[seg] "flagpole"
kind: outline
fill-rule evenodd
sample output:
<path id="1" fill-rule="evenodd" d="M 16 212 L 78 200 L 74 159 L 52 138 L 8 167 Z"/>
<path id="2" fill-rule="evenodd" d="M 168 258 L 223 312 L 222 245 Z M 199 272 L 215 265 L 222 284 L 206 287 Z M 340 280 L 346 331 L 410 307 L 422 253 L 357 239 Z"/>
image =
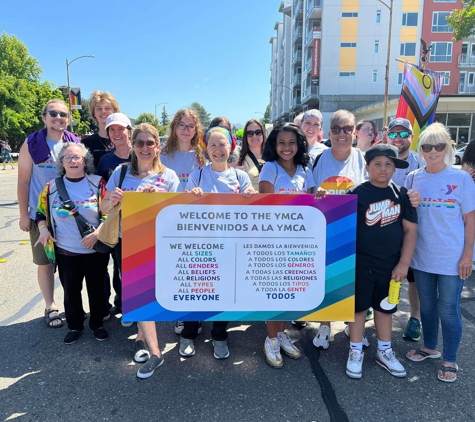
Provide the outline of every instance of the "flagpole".
<path id="1" fill-rule="evenodd" d="M 384 97 L 383 120 L 383 127 L 387 125 L 388 96 L 389 90 L 389 83 L 390 65 L 391 43 L 392 22 L 393 4 L 393 0 L 390 0 L 390 5 L 381 0 L 377 0 L 389 9 L 389 28 L 388 37 L 387 56 L 385 78 L 385 90 Z"/>

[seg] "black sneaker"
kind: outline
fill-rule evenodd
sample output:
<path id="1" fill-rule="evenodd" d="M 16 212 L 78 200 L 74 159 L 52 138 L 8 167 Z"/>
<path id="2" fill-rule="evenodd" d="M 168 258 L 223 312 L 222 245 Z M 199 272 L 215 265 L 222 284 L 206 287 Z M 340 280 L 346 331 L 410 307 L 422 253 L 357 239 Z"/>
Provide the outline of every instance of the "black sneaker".
<path id="1" fill-rule="evenodd" d="M 137 372 L 137 377 L 141 379 L 145 379 L 151 377 L 156 369 L 161 366 L 164 362 L 163 356 L 159 357 L 156 355 L 151 355 L 151 356 L 148 360 Z"/>
<path id="2" fill-rule="evenodd" d="M 108 339 L 109 336 L 106 330 L 102 327 L 98 327 L 98 328 L 91 329 L 95 338 L 99 341 L 103 341 Z"/>
<path id="3" fill-rule="evenodd" d="M 293 325 L 298 329 L 300 329 L 306 327 L 307 323 L 306 321 L 291 321 L 292 325 Z"/>
<path id="4" fill-rule="evenodd" d="M 67 334 L 64 339 L 64 343 L 67 344 L 72 344 L 76 342 L 81 335 L 83 331 L 83 330 L 78 331 L 76 330 L 70 330 Z"/>

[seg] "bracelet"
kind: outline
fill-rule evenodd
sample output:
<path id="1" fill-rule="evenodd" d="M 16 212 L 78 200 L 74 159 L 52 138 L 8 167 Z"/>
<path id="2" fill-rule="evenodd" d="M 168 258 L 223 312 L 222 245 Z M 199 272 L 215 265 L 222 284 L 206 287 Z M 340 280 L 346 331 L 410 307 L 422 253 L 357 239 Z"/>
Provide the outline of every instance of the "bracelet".
<path id="1" fill-rule="evenodd" d="M 45 227 L 47 227 L 47 224 L 42 224 L 44 225 L 39 225 L 38 228 L 38 230 L 40 230 Z"/>

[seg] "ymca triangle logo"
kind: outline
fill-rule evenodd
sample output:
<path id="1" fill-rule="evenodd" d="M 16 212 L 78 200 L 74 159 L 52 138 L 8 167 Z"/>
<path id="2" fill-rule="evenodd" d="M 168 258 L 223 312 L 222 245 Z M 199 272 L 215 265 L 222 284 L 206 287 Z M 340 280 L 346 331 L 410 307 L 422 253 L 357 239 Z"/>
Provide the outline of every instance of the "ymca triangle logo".
<path id="1" fill-rule="evenodd" d="M 447 193 L 446 191 L 445 195 L 448 195 L 452 193 L 458 186 L 456 185 L 447 185 Z"/>

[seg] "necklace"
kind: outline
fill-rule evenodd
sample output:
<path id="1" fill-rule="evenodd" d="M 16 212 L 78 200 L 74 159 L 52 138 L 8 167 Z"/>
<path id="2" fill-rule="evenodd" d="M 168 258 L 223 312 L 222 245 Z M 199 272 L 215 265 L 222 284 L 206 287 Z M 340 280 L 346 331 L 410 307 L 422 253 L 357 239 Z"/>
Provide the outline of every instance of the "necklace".
<path id="1" fill-rule="evenodd" d="M 145 172 L 143 172 L 140 174 L 144 177 L 147 176 L 147 172 L 143 171 Z"/>

